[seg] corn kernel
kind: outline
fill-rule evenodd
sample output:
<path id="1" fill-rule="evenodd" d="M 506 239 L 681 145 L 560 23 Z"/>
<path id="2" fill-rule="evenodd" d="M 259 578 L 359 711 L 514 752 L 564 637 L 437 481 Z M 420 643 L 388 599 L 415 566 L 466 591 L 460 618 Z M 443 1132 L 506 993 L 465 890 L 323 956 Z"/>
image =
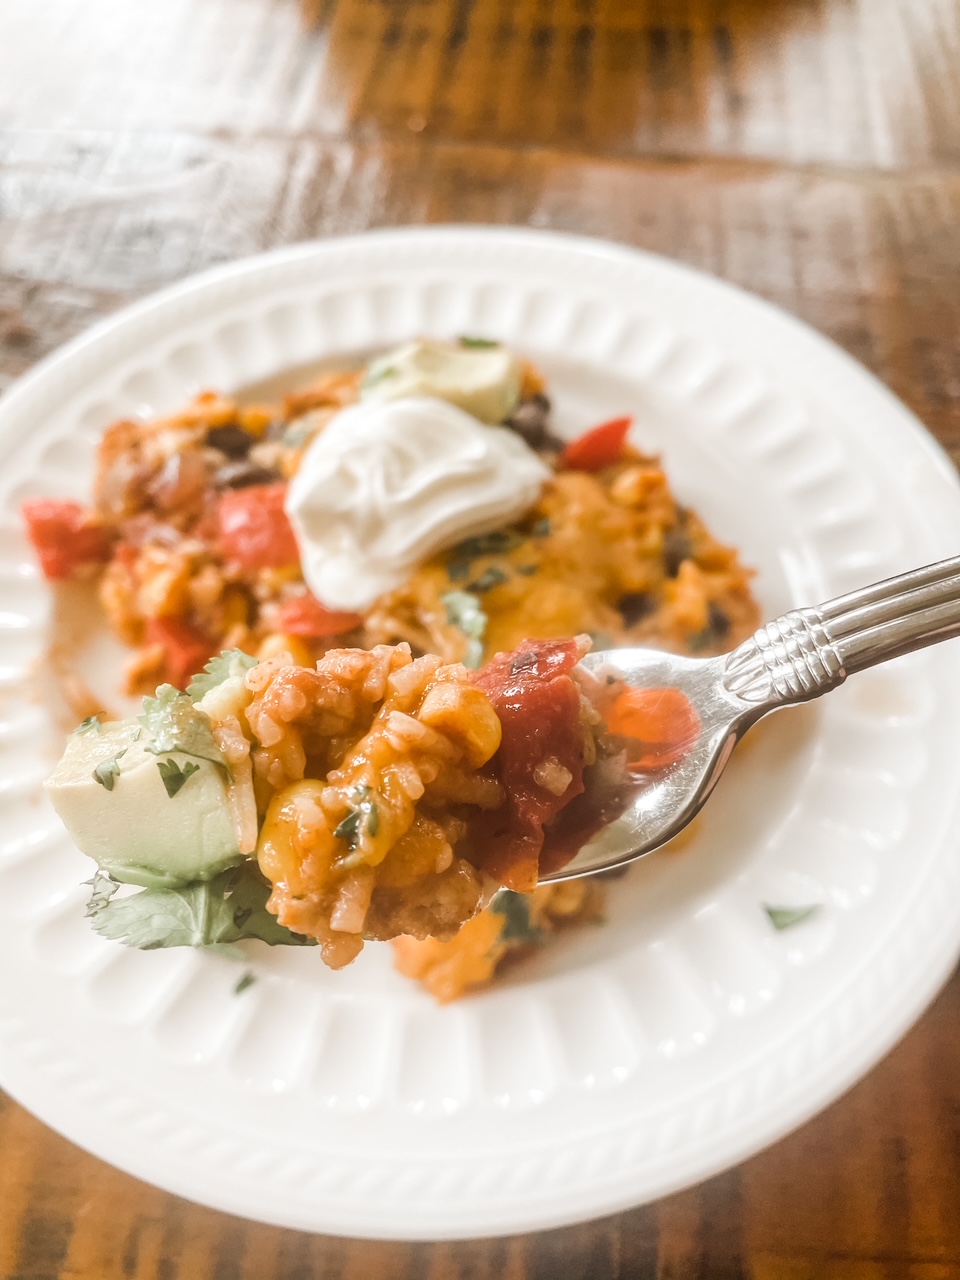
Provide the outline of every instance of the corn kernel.
<path id="1" fill-rule="evenodd" d="M 270 633 L 263 639 L 258 648 L 255 656 L 261 661 L 283 654 L 289 654 L 294 664 L 306 667 L 315 667 L 315 662 L 312 652 L 307 644 L 301 638 L 280 633 Z"/>
<path id="2" fill-rule="evenodd" d="M 487 762 L 499 747 L 502 733 L 500 722 L 485 693 L 475 687 L 450 681 L 444 681 L 431 686 L 417 714 L 421 722 L 441 732 L 462 748 L 469 764 L 476 769 Z"/>

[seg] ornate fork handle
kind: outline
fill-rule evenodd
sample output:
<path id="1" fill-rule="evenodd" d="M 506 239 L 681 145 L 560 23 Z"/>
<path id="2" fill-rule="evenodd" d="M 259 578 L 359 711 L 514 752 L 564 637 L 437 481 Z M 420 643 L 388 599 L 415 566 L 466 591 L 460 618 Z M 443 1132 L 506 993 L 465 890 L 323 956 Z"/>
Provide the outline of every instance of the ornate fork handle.
<path id="1" fill-rule="evenodd" d="M 759 710 L 806 701 L 834 689 L 847 675 L 960 633 L 960 556 L 870 585 L 816 607 L 793 610 L 768 623 L 726 657 L 721 681 L 728 693 Z"/>

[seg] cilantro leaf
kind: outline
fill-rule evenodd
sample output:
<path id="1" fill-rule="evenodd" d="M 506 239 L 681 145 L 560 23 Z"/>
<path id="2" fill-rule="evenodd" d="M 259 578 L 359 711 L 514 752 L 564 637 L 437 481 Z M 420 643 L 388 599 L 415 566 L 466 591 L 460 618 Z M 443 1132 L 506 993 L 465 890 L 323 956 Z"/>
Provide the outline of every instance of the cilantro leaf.
<path id="1" fill-rule="evenodd" d="M 176 796 L 188 779 L 200 769 L 200 765 L 190 761 L 185 762 L 182 768 L 173 758 L 165 760 L 158 760 L 157 766 L 169 798 Z"/>
<path id="2" fill-rule="evenodd" d="M 527 944 L 536 944 L 543 940 L 544 932 L 532 923 L 530 911 L 530 896 L 506 889 L 501 889 L 492 899 L 491 910 L 505 918 L 501 933 L 501 940 Z"/>
<path id="3" fill-rule="evenodd" d="M 86 913 L 97 933 L 130 947 L 147 950 L 180 946 L 207 947 L 233 943 L 246 939 L 258 939 L 270 945 L 315 945 L 315 940 L 296 934 L 282 926 L 265 907 L 272 888 L 253 861 L 249 860 L 206 881 L 197 881 L 180 888 L 149 888 L 116 899 L 119 884 L 101 872 L 95 876 Z"/>
<path id="4" fill-rule="evenodd" d="M 361 384 L 361 393 L 374 387 L 386 379 L 396 375 L 397 369 L 392 365 L 379 360 L 371 363 L 364 374 Z"/>
<path id="5" fill-rule="evenodd" d="M 119 760 L 126 752 L 127 748 L 124 748 L 114 756 L 99 763 L 92 772 L 93 778 L 108 791 L 113 791 L 116 779 L 120 776 Z"/>
<path id="6" fill-rule="evenodd" d="M 453 548 L 453 555 L 458 558 L 471 559 L 484 555 L 503 553 L 514 549 L 522 544 L 523 539 L 515 533 L 507 530 L 497 530 L 484 534 L 476 535 L 463 540 Z"/>
<path id="7" fill-rule="evenodd" d="M 543 538 L 549 536 L 551 532 L 551 522 L 549 517 L 543 517 L 535 523 L 531 531 L 532 535 L 537 538 Z"/>
<path id="8" fill-rule="evenodd" d="M 353 809 L 348 814 L 338 825 L 333 832 L 335 838 L 345 841 L 351 851 L 355 850 L 359 841 L 359 834 L 361 814 L 359 809 Z"/>
<path id="9" fill-rule="evenodd" d="M 233 991 L 234 995 L 240 995 L 257 981 L 256 976 L 251 970 L 246 970 L 234 986 Z"/>
<path id="10" fill-rule="evenodd" d="M 147 750 L 155 755 L 184 754 L 216 764 L 229 776 L 225 758 L 214 740 L 209 718 L 194 705 L 190 697 L 167 683 L 158 688 L 155 697 L 143 699 L 144 714 L 139 717 L 140 722 L 152 735 L 153 740 L 145 745 Z"/>
<path id="11" fill-rule="evenodd" d="M 89 916 L 106 905 L 119 888 L 119 883 L 110 876 L 98 869 L 91 881 L 85 882 L 91 886 L 91 895 L 86 908 L 86 915 Z"/>
<path id="12" fill-rule="evenodd" d="M 524 539 L 514 532 L 507 530 L 498 530 L 485 534 L 472 536 L 462 541 L 452 548 L 447 564 L 447 571 L 451 581 L 462 582 L 469 577 L 474 559 L 482 556 L 503 554 L 522 545 Z M 498 574 L 503 573 L 501 569 L 492 567 L 485 572 Z"/>
<path id="13" fill-rule="evenodd" d="M 491 565 L 476 580 L 469 584 L 468 590 L 479 594 L 483 594 L 508 580 L 509 575 L 498 567 Z"/>
<path id="14" fill-rule="evenodd" d="M 355 805 L 334 830 L 334 836 L 345 841 L 350 851 L 355 851 L 360 842 L 363 827 L 371 838 L 379 833 L 379 812 L 372 789 L 365 784 L 351 791 L 351 798 Z"/>
<path id="15" fill-rule="evenodd" d="M 463 335 L 458 338 L 460 347 L 471 349 L 492 349 L 497 348 L 501 345 L 498 341 L 482 337 Z"/>
<path id="16" fill-rule="evenodd" d="M 469 641 L 463 664 L 474 669 L 481 665 L 483 658 L 483 639 L 487 624 L 487 616 L 482 607 L 478 596 L 464 591 L 453 591 L 443 595 L 442 599 L 448 623 L 459 628 Z"/>
<path id="17" fill-rule="evenodd" d="M 208 662 L 202 672 L 193 677 L 186 690 L 187 695 L 192 701 L 196 702 L 212 689 L 218 686 L 231 677 L 241 674 L 256 665 L 258 660 L 239 649 L 223 651 Z"/>
<path id="18" fill-rule="evenodd" d="M 468 559 L 454 558 L 448 562 L 447 567 L 448 575 L 453 582 L 463 582 L 469 577 L 471 569 L 471 561 Z"/>
<path id="19" fill-rule="evenodd" d="M 808 919 L 820 910 L 819 904 L 815 904 L 797 907 L 780 907 L 763 904 L 765 911 L 773 926 L 778 932 L 794 926 Z"/>
<path id="20" fill-rule="evenodd" d="M 93 732 L 102 733 L 101 711 L 85 718 L 73 731 L 75 735 L 81 735 Z"/>

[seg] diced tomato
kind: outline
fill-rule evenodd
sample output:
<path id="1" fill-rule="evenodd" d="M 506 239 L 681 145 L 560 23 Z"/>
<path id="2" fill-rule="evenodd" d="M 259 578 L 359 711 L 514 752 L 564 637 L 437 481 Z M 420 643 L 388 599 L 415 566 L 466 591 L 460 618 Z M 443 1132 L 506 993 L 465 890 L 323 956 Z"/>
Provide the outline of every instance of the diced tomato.
<path id="1" fill-rule="evenodd" d="M 579 657 L 578 646 L 571 641 L 524 642 L 514 654 L 499 655 L 476 675 L 475 682 L 487 694 L 502 724 L 502 742 L 493 762 L 508 798 L 500 809 L 482 815 L 476 843 L 483 852 L 483 869 L 508 887 L 521 892 L 530 891 L 537 883 L 539 857 L 544 841 L 544 825 L 584 789 L 583 776 L 584 731 L 581 724 L 579 691 L 569 674 Z M 570 774 L 570 782 L 559 796 L 548 788 L 535 776 L 545 762 Z"/>
<path id="2" fill-rule="evenodd" d="M 75 501 L 48 499 L 28 500 L 22 504 L 22 512 L 27 528 L 28 535 L 36 551 L 44 574 L 49 581 L 69 578 L 79 569 L 108 560 L 110 555 L 110 539 L 107 531 L 98 521 L 91 511 Z"/>
<path id="3" fill-rule="evenodd" d="M 145 631 L 145 642 L 162 646 L 165 654 L 164 672 L 166 680 L 178 688 L 183 689 L 194 674 L 200 672 L 211 656 L 214 647 L 208 638 L 184 618 L 176 617 L 162 617 L 148 620 Z"/>
<path id="4" fill-rule="evenodd" d="M 287 486 L 279 483 L 227 491 L 221 498 L 218 509 L 219 543 L 225 557 L 249 572 L 271 568 L 282 568 L 299 563 L 299 551 L 293 531 L 284 508 Z"/>
<path id="5" fill-rule="evenodd" d="M 680 690 L 670 687 L 656 688 L 627 688 L 618 696 L 606 718 L 607 727 L 610 732 L 629 740 L 628 761 L 631 768 L 645 771 L 664 768 L 682 759 L 697 739 L 700 728 L 700 720 L 691 702 Z"/>
<path id="6" fill-rule="evenodd" d="M 576 641 L 572 639 L 542 641 L 524 640 L 515 651 L 498 654 L 475 675 L 474 682 L 490 695 L 499 696 L 521 691 L 532 683 L 570 672 L 579 660 L 580 652 Z"/>
<path id="7" fill-rule="evenodd" d="M 621 458 L 628 433 L 633 421 L 630 416 L 610 420 L 595 427 L 568 444 L 559 457 L 559 464 L 562 469 L 573 469 L 594 472 L 615 464 Z"/>
<path id="8" fill-rule="evenodd" d="M 339 635 L 360 626 L 363 621 L 362 615 L 353 612 L 330 610 L 312 595 L 307 593 L 286 601 L 277 611 L 276 620 L 277 629 L 286 634 L 306 638 L 321 638 Z"/>

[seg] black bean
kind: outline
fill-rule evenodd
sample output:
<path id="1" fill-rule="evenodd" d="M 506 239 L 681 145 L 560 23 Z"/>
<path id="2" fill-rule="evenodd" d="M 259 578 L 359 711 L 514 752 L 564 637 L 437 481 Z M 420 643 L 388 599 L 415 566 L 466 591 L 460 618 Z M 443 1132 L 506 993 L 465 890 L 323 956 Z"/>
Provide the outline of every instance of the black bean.
<path id="1" fill-rule="evenodd" d="M 692 556 L 693 549 L 689 538 L 681 529 L 675 528 L 667 531 L 664 537 L 663 554 L 664 571 L 669 578 L 677 578 L 682 562 Z"/>
<path id="2" fill-rule="evenodd" d="M 722 607 L 715 602 L 711 601 L 708 606 L 709 626 L 711 632 L 715 635 L 717 640 L 721 640 L 727 636 L 731 628 L 731 620 Z"/>
<path id="3" fill-rule="evenodd" d="M 627 626 L 633 626 L 654 611 L 656 604 L 655 598 L 652 594 L 644 592 L 632 592 L 625 595 L 618 601 L 617 606 Z"/>
<path id="4" fill-rule="evenodd" d="M 531 448 L 559 452 L 563 447 L 563 442 L 550 431 L 550 421 L 551 405 L 549 399 L 541 393 L 536 394 L 521 402 L 505 425 L 517 432 Z"/>
<path id="5" fill-rule="evenodd" d="M 254 442 L 253 436 L 235 423 L 212 428 L 206 435 L 206 444 L 217 449 L 232 459 L 241 459 L 246 457 Z"/>

